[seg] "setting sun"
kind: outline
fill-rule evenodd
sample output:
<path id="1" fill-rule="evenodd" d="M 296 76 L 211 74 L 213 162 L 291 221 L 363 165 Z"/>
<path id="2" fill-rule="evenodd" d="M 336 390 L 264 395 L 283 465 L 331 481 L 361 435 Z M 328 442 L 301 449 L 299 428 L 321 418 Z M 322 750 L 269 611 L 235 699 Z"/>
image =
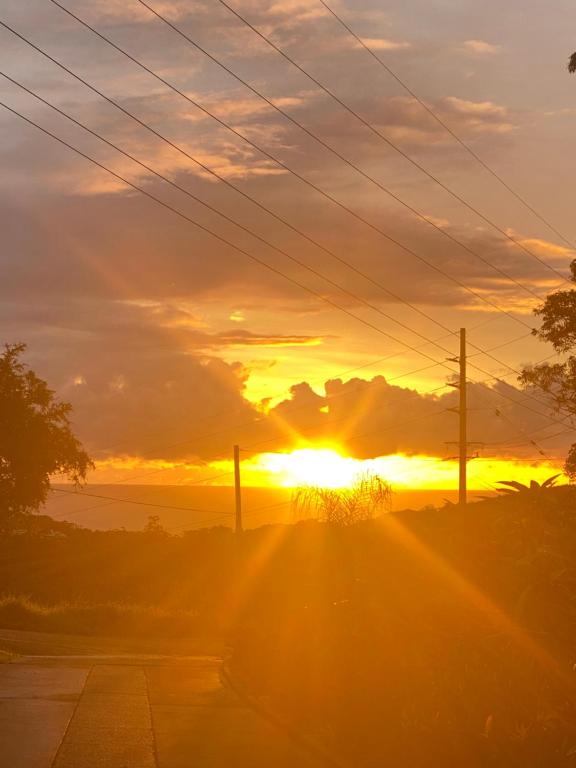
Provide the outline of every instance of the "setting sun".
<path id="1" fill-rule="evenodd" d="M 343 488 L 352 485 L 362 470 L 362 462 L 352 458 L 342 456 L 334 449 L 318 449 L 306 448 L 283 454 L 265 454 L 262 458 L 262 464 L 276 479 L 279 484 L 288 487 L 312 485 L 327 488 Z"/>
<path id="2" fill-rule="evenodd" d="M 242 468 L 243 483 L 248 487 L 280 488 L 297 488 L 303 486 L 313 486 L 338 489 L 352 486 L 358 478 L 367 475 L 377 476 L 390 483 L 401 504 L 403 495 L 410 490 L 425 488 L 430 491 L 457 490 L 457 460 L 427 455 L 408 455 L 400 453 L 365 459 L 344 455 L 343 450 L 336 447 L 308 447 L 281 453 L 263 453 L 245 461 Z M 532 478 L 541 482 L 561 469 L 557 462 L 544 460 L 526 463 L 510 457 L 495 458 L 485 457 L 469 462 L 468 473 L 470 491 L 494 491 L 493 481 L 513 477 L 522 482 L 529 482 Z M 211 469 L 221 471 L 231 470 L 231 461 L 221 461 L 212 463 Z"/>
<path id="3" fill-rule="evenodd" d="M 238 768 L 400 765 L 404 768 L 576 768 L 576 375 L 576 235 L 575 231 L 576 1 L 404 0 L 0 0 L 0 767 L 10 768 Z"/>

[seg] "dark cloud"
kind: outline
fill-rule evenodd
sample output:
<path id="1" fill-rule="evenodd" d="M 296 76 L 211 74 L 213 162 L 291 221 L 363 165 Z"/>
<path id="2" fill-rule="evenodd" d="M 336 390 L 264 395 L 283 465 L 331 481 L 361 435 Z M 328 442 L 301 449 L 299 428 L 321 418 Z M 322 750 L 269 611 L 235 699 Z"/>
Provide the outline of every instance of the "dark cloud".
<path id="1" fill-rule="evenodd" d="M 25 308 L 20 305 L 3 305 L 0 317 L 10 340 L 29 339 L 28 361 L 74 408 L 74 425 L 81 439 L 98 458 L 121 456 L 172 460 L 207 461 L 228 455 L 231 440 L 262 451 L 293 448 L 302 440 L 337 442 L 358 457 L 372 457 L 396 452 L 450 454 L 449 442 L 455 439 L 457 421 L 452 409 L 457 406 L 457 392 L 425 394 L 387 381 L 385 377 L 327 381 L 323 392 L 317 392 L 305 381 L 292 387 L 290 397 L 269 410 L 266 415 L 245 397 L 245 386 L 251 371 L 239 363 L 225 363 L 210 352 L 224 347 L 302 345 L 320 341 L 311 337 L 257 334 L 240 328 L 211 334 L 190 309 L 151 302 L 142 303 L 77 301 Z M 562 430 L 560 426 L 551 424 L 547 404 L 530 399 L 514 385 L 494 381 L 469 385 L 470 439 L 486 443 L 486 451 L 500 455 L 533 455 L 538 446 L 529 442 Z M 571 438 L 563 435 L 546 445 L 557 452 L 565 449 Z"/>
<path id="2" fill-rule="evenodd" d="M 230 348 L 280 347 L 320 344 L 331 332 L 294 328 L 295 315 L 311 317 L 322 303 L 122 184 L 1 111 L 0 185 L 0 315 L 7 341 L 29 341 L 29 361 L 72 403 L 79 433 L 93 451 L 159 458 L 209 458 L 228 454 L 233 426 L 242 442 L 273 441 L 283 448 L 300 432 L 314 438 L 338 439 L 360 455 L 370 456 L 397 450 L 438 452 L 454 436 L 453 394 L 421 395 L 377 377 L 371 381 L 329 381 L 322 395 L 303 382 L 266 416 L 245 398 L 249 364 L 230 363 Z M 364 299 L 395 316 L 403 299 L 436 316 L 445 310 L 479 309 L 479 301 L 456 283 L 462 282 L 509 310 L 527 313 L 534 302 L 522 289 L 415 217 L 254 96 L 134 2 L 72 0 L 69 6 L 169 80 L 359 214 L 428 260 L 429 267 L 324 199 L 152 79 L 48 3 L 5 1 L 6 19 L 178 145 L 374 279 L 370 283 L 205 174 L 192 163 L 2 31 L 1 67 L 179 184 L 360 297 L 341 292 L 87 136 L 2 81 L 3 99 L 163 200 L 322 295 L 360 314 Z M 525 30 L 512 34 L 526 8 L 517 0 L 503 10 L 490 0 L 501 36 L 486 27 L 487 12 L 472 3 L 448 2 L 439 10 L 420 0 L 406 12 L 405 4 L 366 1 L 359 7 L 339 8 L 387 61 L 399 69 L 447 123 L 485 157 L 503 159 L 535 119 L 513 83 L 534 83 L 542 64 L 531 56 L 539 35 L 532 29 L 529 57 L 519 56 L 503 37 L 526 47 Z M 178 0 L 157 6 L 295 118 L 474 251 L 530 288 L 547 289 L 552 273 L 458 207 L 227 12 L 212 2 Z M 246 15 L 370 121 L 470 199 L 483 201 L 505 229 L 511 226 L 540 257 L 561 268 L 573 256 L 522 225 L 470 171 L 469 161 L 424 110 L 402 92 L 317 4 L 301 0 L 250 0 L 241 6 Z M 499 383 L 492 388 L 472 385 L 472 426 L 473 438 L 496 444 L 518 438 L 509 423 L 495 412 L 499 389 L 516 399 L 524 395 Z M 265 308 L 277 322 L 271 328 L 205 324 L 196 307 L 217 304 L 229 314 L 237 307 Z M 526 433 L 545 425 L 543 418 L 506 400 L 501 408 Z M 397 326 L 371 312 L 374 322 L 396 334 Z M 498 46 L 498 56 L 491 55 L 485 41 Z M 424 322 L 410 314 L 410 325 Z"/>
<path id="3" fill-rule="evenodd" d="M 255 295 L 265 295 L 272 301 L 293 302 L 300 306 L 319 302 L 306 292 L 148 200 L 132 195 L 102 196 L 4 202 L 0 214 L 3 242 L 0 260 L 2 275 L 0 295 L 5 299 L 59 296 L 126 299 L 187 297 L 192 299 L 235 296 L 234 301 L 253 301 Z M 379 221 L 393 236 L 427 261 L 429 266 L 376 234 L 341 220 L 330 223 L 320 215 L 310 222 L 305 210 L 300 227 L 375 281 L 371 283 L 295 235 L 272 236 L 284 250 L 369 302 L 397 303 L 392 293 L 407 301 L 454 307 L 480 305 L 480 301 L 457 284 L 462 282 L 504 305 L 526 312 L 526 304 L 535 304 L 527 293 L 487 265 L 421 222 L 416 228 L 405 216 Z M 268 264 L 344 305 L 355 305 L 355 300 L 233 227 L 189 202 L 168 196 L 166 198 Z M 447 226 L 447 231 L 485 259 L 524 285 L 544 286 L 554 275 L 513 245 L 486 233 Z M 543 259 L 562 267 L 570 259 L 570 252 L 544 243 L 529 246 Z M 262 232 L 262 219 L 252 216 L 247 224 Z M 409 268 L 411 279 L 405 280 Z"/>
<path id="4" fill-rule="evenodd" d="M 368 458 L 400 452 L 411 454 L 450 455 L 454 453 L 458 421 L 454 410 L 458 405 L 458 395 L 454 389 L 440 394 L 427 394 L 390 383 L 381 375 L 368 381 L 359 379 L 327 381 L 325 387 L 325 396 L 321 397 L 312 392 L 305 383 L 293 388 L 291 398 L 271 410 L 271 423 L 282 423 L 285 444 L 296 445 L 300 434 L 310 439 L 332 440 L 346 447 L 352 455 Z M 469 383 L 469 440 L 478 442 L 477 448 L 481 454 L 505 456 L 535 456 L 542 449 L 551 456 L 564 452 L 572 440 L 569 434 L 558 435 L 552 442 L 543 438 L 563 431 L 562 425 L 550 423 L 550 403 L 535 400 L 512 384 L 498 382 Z"/>
<path id="5" fill-rule="evenodd" d="M 34 339 L 29 352 L 29 361 L 74 408 L 74 423 L 80 437 L 99 458 L 109 454 L 168 459 L 187 455 L 197 456 L 193 440 L 207 425 L 211 432 L 225 427 L 232 416 L 249 421 L 257 417 L 256 409 L 242 396 L 247 373 L 240 364 L 228 364 L 198 349 L 209 345 L 209 334 L 200 340 L 196 330 L 159 324 L 150 308 L 131 306 L 107 306 L 93 305 L 68 307 L 68 313 L 57 307 L 47 308 L 41 333 Z M 71 320 L 70 315 L 77 317 L 78 324 Z"/>

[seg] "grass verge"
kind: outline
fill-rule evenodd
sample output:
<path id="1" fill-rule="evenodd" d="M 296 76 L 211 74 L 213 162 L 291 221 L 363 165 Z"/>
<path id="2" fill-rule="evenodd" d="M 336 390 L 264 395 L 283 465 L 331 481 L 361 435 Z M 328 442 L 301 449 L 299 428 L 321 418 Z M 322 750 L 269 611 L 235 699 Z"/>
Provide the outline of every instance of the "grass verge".
<path id="1" fill-rule="evenodd" d="M 0 627 L 5 629 L 80 635 L 131 636 L 139 636 L 163 638 L 192 637 L 198 635 L 198 622 L 195 612 L 183 610 L 172 610 L 150 606 L 129 605 L 112 603 L 100 604 L 76 604 L 62 603 L 51 605 L 43 605 L 22 596 L 7 596 L 0 599 Z"/>

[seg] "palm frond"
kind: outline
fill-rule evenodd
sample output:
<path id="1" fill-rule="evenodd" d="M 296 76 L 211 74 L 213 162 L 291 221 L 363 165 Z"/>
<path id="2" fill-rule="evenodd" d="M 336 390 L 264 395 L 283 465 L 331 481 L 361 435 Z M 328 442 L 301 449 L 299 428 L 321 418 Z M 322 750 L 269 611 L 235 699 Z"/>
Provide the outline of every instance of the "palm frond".
<path id="1" fill-rule="evenodd" d="M 507 489 L 497 489 L 503 492 L 507 492 L 509 487 L 518 491 L 523 491 L 528 490 L 528 486 L 519 482 L 515 481 L 498 481 L 498 484 L 507 486 Z"/>
<path id="2" fill-rule="evenodd" d="M 549 488 L 555 485 L 556 481 L 561 475 L 561 473 L 559 473 L 547 479 L 543 482 L 541 487 L 544 488 Z"/>

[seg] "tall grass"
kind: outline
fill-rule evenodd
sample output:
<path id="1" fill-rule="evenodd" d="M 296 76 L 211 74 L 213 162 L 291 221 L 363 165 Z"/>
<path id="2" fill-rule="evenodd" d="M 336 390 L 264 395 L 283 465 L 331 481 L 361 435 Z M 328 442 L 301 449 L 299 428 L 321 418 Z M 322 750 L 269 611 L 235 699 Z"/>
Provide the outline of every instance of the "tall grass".
<path id="1" fill-rule="evenodd" d="M 195 636 L 198 632 L 198 616 L 194 610 L 170 610 L 155 606 L 130 605 L 118 603 L 88 604 L 67 603 L 51 604 L 41 604 L 24 596 L 5 596 L 0 599 L 0 628 L 70 634 L 118 636 L 172 637 Z"/>

